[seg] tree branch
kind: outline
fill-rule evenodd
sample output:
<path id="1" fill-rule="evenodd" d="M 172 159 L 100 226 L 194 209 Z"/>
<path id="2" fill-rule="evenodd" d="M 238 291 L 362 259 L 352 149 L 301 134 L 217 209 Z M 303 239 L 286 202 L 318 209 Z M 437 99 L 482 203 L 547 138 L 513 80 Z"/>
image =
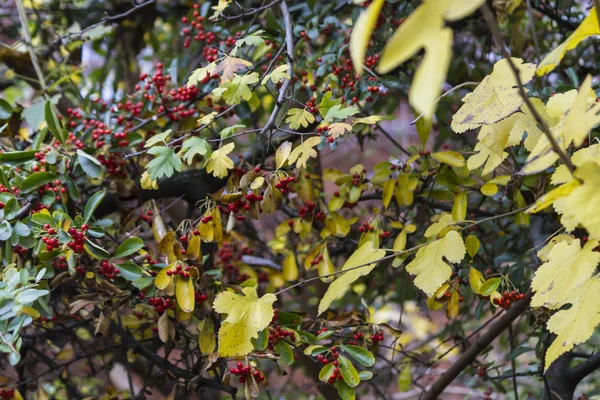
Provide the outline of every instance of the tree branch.
<path id="1" fill-rule="evenodd" d="M 437 399 L 447 386 L 451 384 L 458 375 L 474 361 L 481 351 L 482 351 L 488 346 L 518 318 L 528 307 L 532 296 L 532 292 L 528 292 L 523 300 L 516 303 L 484 334 L 472 345 L 466 351 L 457 362 L 452 365 L 432 386 L 429 391 L 424 394 L 421 400 L 433 400 Z"/>

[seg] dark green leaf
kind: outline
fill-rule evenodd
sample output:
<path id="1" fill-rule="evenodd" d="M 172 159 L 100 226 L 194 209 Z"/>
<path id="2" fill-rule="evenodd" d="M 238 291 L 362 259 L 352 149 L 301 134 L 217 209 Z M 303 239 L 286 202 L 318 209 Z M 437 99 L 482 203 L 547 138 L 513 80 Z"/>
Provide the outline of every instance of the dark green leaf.
<path id="1" fill-rule="evenodd" d="M 266 328 L 259 332 L 258 333 L 258 338 L 255 338 L 257 339 L 252 338 L 252 342 L 253 344 L 255 349 L 259 351 L 263 351 L 267 348 L 268 344 L 268 328 Z"/>
<path id="2" fill-rule="evenodd" d="M 21 164 L 34 159 L 36 151 L 32 150 L 30 151 L 24 151 L 6 152 L 0 154 L 0 162 L 4 165 L 8 165 L 12 166 Z"/>
<path id="3" fill-rule="evenodd" d="M 106 193 L 103 189 L 93 194 L 88 201 L 85 208 L 84 215 L 84 222 L 88 222 L 93 215 L 94 212 L 99 205 L 103 199 Z"/>
<path id="4" fill-rule="evenodd" d="M 44 111 L 45 119 L 49 129 L 53 135 L 60 143 L 64 144 L 65 140 L 65 135 L 55 111 L 54 106 L 50 100 L 45 102 Z"/>
<path id="5" fill-rule="evenodd" d="M 293 351 L 290 345 L 284 341 L 283 340 L 279 340 L 276 344 L 274 348 L 277 353 L 280 354 L 282 362 L 287 365 L 291 365 L 293 363 L 294 359 Z"/>
<path id="6" fill-rule="evenodd" d="M 85 173 L 89 176 L 93 178 L 97 178 L 101 176 L 102 170 L 102 166 L 98 160 L 81 150 L 77 150 L 78 161 L 81 167 Z"/>
<path id="7" fill-rule="evenodd" d="M 5 120 L 10 118 L 12 114 L 12 107 L 6 100 L 2 99 L 0 99 L 0 120 Z"/>
<path id="8" fill-rule="evenodd" d="M 84 246 L 85 250 L 92 256 L 97 259 L 102 260 L 106 259 L 110 257 L 110 255 L 106 250 L 90 241 L 91 240 L 86 240 L 86 244 Z"/>
<path id="9" fill-rule="evenodd" d="M 144 247 L 144 242 L 140 238 L 134 237 L 130 237 L 120 244 L 116 250 L 113 258 L 121 258 L 135 253 Z"/>
<path id="10" fill-rule="evenodd" d="M 0 241 L 4 241 L 9 239 L 11 236 L 12 232 L 12 228 L 9 222 L 5 220 L 0 223 Z"/>
<path id="11" fill-rule="evenodd" d="M 26 193 L 30 192 L 39 187 L 54 181 L 57 177 L 56 175 L 50 172 L 37 172 L 28 176 L 21 184 L 20 188 L 21 192 Z"/>
<path id="12" fill-rule="evenodd" d="M 129 281 L 136 281 L 142 277 L 142 268 L 132 262 L 127 262 L 122 264 L 115 264 L 115 266 L 120 272 L 120 276 Z"/>
<path id="13" fill-rule="evenodd" d="M 342 400 L 354 400 L 355 398 L 355 390 L 344 382 L 345 381 L 337 381 L 336 384 L 338 392 L 339 395 Z"/>

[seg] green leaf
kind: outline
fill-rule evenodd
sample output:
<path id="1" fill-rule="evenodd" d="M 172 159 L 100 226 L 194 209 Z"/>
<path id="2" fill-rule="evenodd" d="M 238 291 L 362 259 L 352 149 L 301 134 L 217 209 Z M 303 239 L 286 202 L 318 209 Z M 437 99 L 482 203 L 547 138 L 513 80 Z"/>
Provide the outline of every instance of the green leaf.
<path id="1" fill-rule="evenodd" d="M 241 76 L 236 75 L 231 81 L 222 82 L 220 86 L 212 91 L 213 95 L 223 98 L 228 106 L 236 105 L 242 102 L 242 100 L 247 101 L 251 100 L 252 94 L 249 86 L 259 81 L 259 74 L 254 72 L 247 75 Z"/>
<path id="2" fill-rule="evenodd" d="M 21 183 L 20 190 L 24 193 L 28 193 L 41 186 L 49 183 L 54 181 L 57 177 L 56 175 L 50 172 L 37 172 L 30 175 Z"/>
<path id="3" fill-rule="evenodd" d="M 506 356 L 506 360 L 509 361 L 515 359 L 519 356 L 525 353 L 532 351 L 536 350 L 535 349 L 530 347 L 518 347 L 514 349 Z"/>
<path id="4" fill-rule="evenodd" d="M 340 349 L 348 354 L 357 361 L 357 362 L 366 367 L 370 367 L 374 365 L 375 361 L 375 358 L 371 352 L 364 348 L 359 346 L 351 345 L 339 345 Z"/>
<path id="5" fill-rule="evenodd" d="M 254 339 L 255 338 L 252 338 L 252 342 L 254 346 L 255 349 L 259 351 L 263 351 L 267 348 L 268 344 L 268 334 L 269 336 L 268 328 L 266 328 L 259 332 L 258 333 L 258 338 Z"/>
<path id="6" fill-rule="evenodd" d="M 290 365 L 293 363 L 294 359 L 293 351 L 290 345 L 284 341 L 283 340 L 279 340 L 275 345 L 274 349 L 281 357 L 281 361 L 286 365 Z"/>
<path id="7" fill-rule="evenodd" d="M 158 143 L 163 142 L 166 146 L 166 142 L 172 131 L 173 130 L 169 129 L 159 134 L 157 134 L 153 136 L 147 140 L 144 146 L 145 148 L 149 148 L 153 146 Z"/>
<path id="8" fill-rule="evenodd" d="M 101 176 L 102 170 L 102 164 L 95 158 L 89 155 L 81 150 L 77 150 L 78 161 L 81 167 L 86 174 L 87 175 L 93 178 L 97 178 Z"/>
<path id="9" fill-rule="evenodd" d="M 34 159 L 36 151 L 32 150 L 30 151 L 24 151 L 6 152 L 0 154 L 0 161 L 2 165 L 13 166 L 21 164 Z"/>
<path id="10" fill-rule="evenodd" d="M 52 217 L 51 215 L 42 212 L 38 212 L 31 215 L 31 221 L 39 225 L 43 225 L 48 224 L 53 227 L 56 227 L 56 222 Z"/>
<path id="11" fill-rule="evenodd" d="M 286 64 L 280 66 L 276 68 L 270 73 L 265 76 L 260 84 L 265 85 L 270 79 L 275 85 L 281 81 L 288 79 L 287 80 L 291 79 L 291 77 L 287 71 L 289 70 L 289 66 Z"/>
<path id="12" fill-rule="evenodd" d="M 319 373 L 319 380 L 326 383 L 332 373 L 333 369 L 334 369 L 334 365 L 330 363 L 324 366 Z"/>
<path id="13" fill-rule="evenodd" d="M 114 254 L 113 258 L 121 258 L 135 253 L 144 247 L 144 243 L 141 238 L 135 237 L 129 237 L 124 242 L 119 245 Z"/>
<path id="14" fill-rule="evenodd" d="M 110 255 L 106 250 L 90 241 L 89 239 L 86 239 L 86 244 L 84 244 L 84 248 L 88 253 L 90 255 L 95 258 L 99 260 L 103 260 L 108 258 L 111 256 Z"/>
<path id="15" fill-rule="evenodd" d="M 354 388 L 345 383 L 345 381 L 337 381 L 336 384 L 338 392 L 339 395 L 342 400 L 354 400 L 356 396 Z"/>
<path id="16" fill-rule="evenodd" d="M 325 117 L 329 111 L 333 106 L 341 104 L 341 99 L 339 99 L 331 100 L 332 95 L 332 91 L 329 91 L 324 94 L 318 107 L 319 112 L 322 117 L 325 118 Z"/>
<path id="17" fill-rule="evenodd" d="M 138 279 L 132 282 L 133 286 L 140 290 L 144 289 L 154 281 L 154 277 L 143 276 Z"/>
<path id="18" fill-rule="evenodd" d="M 244 128 L 247 126 L 243 125 L 232 125 L 234 126 L 227 127 L 223 129 L 220 133 L 220 137 L 221 139 L 225 139 L 230 136 L 235 135 L 238 128 Z"/>
<path id="19" fill-rule="evenodd" d="M 5 120 L 9 119 L 12 115 L 12 107 L 6 100 L 2 99 L 0 99 L 0 120 Z"/>
<path id="20" fill-rule="evenodd" d="M 86 205 L 84 212 L 84 222 L 87 223 L 90 219 L 97 208 L 103 199 L 106 193 L 104 190 L 100 190 L 92 195 L 89 199 Z"/>
<path id="21" fill-rule="evenodd" d="M 373 377 L 373 373 L 369 371 L 360 371 L 359 373 L 359 377 L 361 381 L 364 381 L 369 380 Z"/>
<path id="22" fill-rule="evenodd" d="M 348 386 L 353 387 L 357 386 L 360 382 L 360 378 L 355 368 L 350 360 L 340 355 L 338 359 L 340 372 L 345 382 Z"/>
<path id="23" fill-rule="evenodd" d="M 49 129 L 55 138 L 62 144 L 64 144 L 66 139 L 64 132 L 55 111 L 54 106 L 50 100 L 45 102 L 44 111 L 45 119 Z"/>
<path id="24" fill-rule="evenodd" d="M 331 330 L 332 331 L 327 331 L 323 332 L 316 337 L 317 342 L 326 339 L 334 335 L 335 333 L 335 331 Z"/>
<path id="25" fill-rule="evenodd" d="M 419 137 L 422 145 L 424 147 L 428 140 L 431 130 L 432 126 L 432 122 L 431 118 L 422 117 L 415 123 L 417 131 Z M 417 116 L 417 114 L 414 115 Z"/>
<path id="26" fill-rule="evenodd" d="M 8 240 L 11 236 L 12 232 L 12 229 L 11 224 L 7 221 L 5 220 L 0 223 L 0 241 L 4 241 Z"/>
<path id="27" fill-rule="evenodd" d="M 152 180 L 159 179 L 164 177 L 168 178 L 172 176 L 175 170 L 180 172 L 182 167 L 182 161 L 175 153 L 173 149 L 162 146 L 158 147 L 152 147 L 147 153 L 157 156 L 147 164 L 147 170 L 150 175 Z"/>
<path id="28" fill-rule="evenodd" d="M 499 286 L 501 282 L 501 278 L 493 278 L 486 280 L 482 285 L 480 291 L 481 291 L 481 295 L 485 297 L 491 295 Z"/>
<path id="29" fill-rule="evenodd" d="M 194 157 L 199 154 L 203 156 L 207 155 L 212 149 L 209 143 L 204 139 L 197 137 L 191 137 L 183 142 L 181 149 L 178 154 L 188 165 L 191 165 Z"/>
<path id="30" fill-rule="evenodd" d="M 343 120 L 352 116 L 358 113 L 359 109 L 354 105 L 349 107 L 343 108 L 339 104 L 331 107 L 328 111 L 324 119 L 325 122 L 331 122 L 335 119 Z"/>
<path id="31" fill-rule="evenodd" d="M 115 264 L 115 266 L 120 272 L 120 276 L 129 281 L 136 281 L 142 277 L 142 270 L 139 266 L 132 262 L 127 262 L 122 264 Z"/>
<path id="32" fill-rule="evenodd" d="M 20 236 L 24 237 L 29 236 L 31 232 L 30 228 L 26 225 L 19 221 L 17 221 L 14 226 L 16 233 Z"/>

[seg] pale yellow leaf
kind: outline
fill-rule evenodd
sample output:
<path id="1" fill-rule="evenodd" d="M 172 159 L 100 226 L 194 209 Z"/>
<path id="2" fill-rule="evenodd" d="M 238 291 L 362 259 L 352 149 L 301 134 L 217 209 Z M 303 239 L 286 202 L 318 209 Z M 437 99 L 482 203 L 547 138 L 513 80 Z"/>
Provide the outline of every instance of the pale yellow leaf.
<path id="1" fill-rule="evenodd" d="M 598 245 L 598 240 L 591 240 L 581 249 L 579 238 L 569 243 L 565 241 L 555 244 L 549 252 L 547 261 L 538 268 L 531 283 L 531 288 L 535 293 L 531 302 L 531 307 L 544 307 L 552 309 L 556 309 L 574 289 L 587 280 L 594 272 L 600 260 L 600 252 L 594 252 L 594 248 Z"/>
<path id="2" fill-rule="evenodd" d="M 450 231 L 442 238 L 426 245 L 417 252 L 415 259 L 406 266 L 406 271 L 416 276 L 414 280 L 415 285 L 426 293 L 428 297 L 431 297 L 441 285 L 449 279 L 452 273 L 452 268 L 443 260 L 443 256 L 449 261 L 453 263 L 458 263 L 464 258 L 466 251 L 464 243 L 459 233 L 455 231 Z"/>
<path id="3" fill-rule="evenodd" d="M 591 7 L 590 13 L 588 15 L 577 28 L 566 40 L 543 59 L 539 65 L 536 72 L 540 76 L 546 74 L 551 71 L 560 63 L 566 52 L 575 48 L 582 41 L 591 36 L 600 35 L 600 28 L 597 16 L 597 11 L 595 7 Z"/>
<path id="4" fill-rule="evenodd" d="M 251 338 L 258 338 L 258 332 L 266 328 L 270 323 L 273 317 L 274 311 L 272 305 L 277 299 L 274 294 L 265 294 L 263 297 L 259 298 L 255 287 L 242 287 L 243 295 L 228 291 L 222 292 L 217 295 L 214 302 L 214 308 L 216 312 L 223 314 L 227 314 L 227 316 L 222 322 L 219 332 L 219 337 L 218 352 L 221 357 L 229 357 L 242 356 L 250 353 L 253 349 Z"/>
<path id="5" fill-rule="evenodd" d="M 379 260 L 385 256 L 385 250 L 379 249 L 374 249 L 371 242 L 367 242 L 356 250 L 347 260 L 341 270 L 347 272 L 342 274 L 330 284 L 327 291 L 319 303 L 318 313 L 319 315 L 326 311 L 334 300 L 341 298 L 349 288 L 351 284 L 361 277 L 370 273 L 375 267 L 375 262 Z"/>
<path id="6" fill-rule="evenodd" d="M 234 143 L 230 143 L 213 152 L 207 160 L 205 166 L 207 172 L 212 173 L 215 177 L 220 178 L 225 178 L 228 174 L 228 170 L 234 168 L 234 164 L 232 160 L 227 156 L 234 149 L 235 145 Z"/>
<path id="7" fill-rule="evenodd" d="M 351 57 L 356 73 L 361 75 L 363 71 L 363 65 L 367 49 L 372 33 L 374 27 L 385 0 L 374 0 L 360 15 L 356 21 L 352 30 L 349 43 L 349 48 Z"/>
<path id="8" fill-rule="evenodd" d="M 322 141 L 320 137 L 313 136 L 307 139 L 302 143 L 295 148 L 289 155 L 288 160 L 289 165 L 293 165 L 295 163 L 297 168 L 307 168 L 306 162 L 311 158 L 316 158 L 318 154 L 316 150 L 312 148 L 316 146 Z"/>

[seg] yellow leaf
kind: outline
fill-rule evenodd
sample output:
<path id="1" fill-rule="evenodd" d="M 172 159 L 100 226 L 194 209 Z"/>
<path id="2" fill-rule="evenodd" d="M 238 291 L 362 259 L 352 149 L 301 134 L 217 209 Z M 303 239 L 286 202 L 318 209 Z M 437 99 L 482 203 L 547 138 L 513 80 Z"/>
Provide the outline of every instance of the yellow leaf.
<path id="1" fill-rule="evenodd" d="M 550 252 L 556 244 L 563 242 L 567 242 L 565 243 L 570 244 L 576 239 L 572 235 L 566 234 L 560 234 L 551 238 L 545 246 L 540 250 L 537 253 L 538 258 L 544 262 L 548 261 Z"/>
<path id="2" fill-rule="evenodd" d="M 242 356 L 250 353 L 253 349 L 251 338 L 258 338 L 258 332 L 266 328 L 272 320 L 274 312 L 272 305 L 277 299 L 274 294 L 266 294 L 259 299 L 255 287 L 244 287 L 242 290 L 244 295 L 240 295 L 229 291 L 219 293 L 215 299 L 214 304 L 215 312 L 228 315 L 223 321 L 219 333 L 219 340 L 218 351 L 221 357 L 229 357 Z"/>
<path id="3" fill-rule="evenodd" d="M 535 204 L 525 212 L 530 213 L 536 213 L 543 210 L 553 204 L 555 201 L 568 195 L 580 186 L 579 181 L 573 180 L 556 188 L 545 194 L 537 200 Z"/>
<path id="4" fill-rule="evenodd" d="M 260 84 L 265 85 L 270 79 L 275 85 L 279 82 L 288 79 L 286 80 L 292 79 L 288 72 L 289 68 L 289 65 L 285 64 L 276 68 L 270 73 L 265 76 Z"/>
<path id="5" fill-rule="evenodd" d="M 284 165 L 288 158 L 292 150 L 292 143 L 288 141 L 286 141 L 278 147 L 275 157 L 276 161 L 276 169 L 279 169 Z"/>
<path id="6" fill-rule="evenodd" d="M 476 269 L 472 267 L 471 266 L 469 273 L 469 282 L 470 286 L 474 293 L 479 294 L 481 294 L 481 287 L 485 280 L 482 273 L 480 272 Z"/>
<path id="7" fill-rule="evenodd" d="M 289 282 L 298 279 L 298 267 L 296 259 L 294 252 L 290 251 L 284 260 L 282 268 L 282 274 L 284 279 Z"/>
<path id="8" fill-rule="evenodd" d="M 458 133 L 474 128 L 483 124 L 488 125 L 495 123 L 518 111 L 524 102 L 517 87 L 517 83 L 506 59 L 502 59 L 495 64 L 492 73 L 484 78 L 472 93 L 466 95 L 463 99 L 464 104 L 452 118 L 452 129 Z M 522 83 L 525 84 L 531 80 L 534 74 L 535 64 L 524 64 L 520 58 L 511 58 L 519 70 Z"/>
<path id="9" fill-rule="evenodd" d="M 479 239 L 475 236 L 473 235 L 469 235 L 465 240 L 465 242 L 466 250 L 472 261 L 473 257 L 474 258 L 478 251 L 480 247 L 480 243 Z"/>
<path id="10" fill-rule="evenodd" d="M 451 297 L 447 304 L 446 309 L 446 315 L 448 319 L 453 319 L 457 317 L 459 313 L 459 294 L 457 290 L 453 290 L 452 293 Z"/>
<path id="11" fill-rule="evenodd" d="M 467 166 L 470 171 L 480 167 L 485 163 L 482 173 L 482 175 L 488 175 L 506 159 L 508 155 L 504 150 L 509 146 L 518 144 L 522 138 L 511 137 L 512 129 L 519 118 L 519 114 L 514 114 L 498 122 L 482 126 L 478 135 L 478 142 L 474 149 L 478 153 L 468 158 Z"/>
<path id="12" fill-rule="evenodd" d="M 600 144 L 595 144 L 579 150 L 572 155 L 571 161 L 576 167 L 580 167 L 585 163 L 591 161 L 599 165 L 600 165 Z M 560 165 L 552 175 L 551 184 L 556 185 L 566 183 L 574 179 L 573 177 L 565 165 Z"/>
<path id="13" fill-rule="evenodd" d="M 328 283 L 333 280 L 333 276 L 329 276 L 334 273 L 334 267 L 329 256 L 327 246 L 324 246 L 321 253 L 322 258 L 320 260 L 317 264 L 317 271 L 320 278 L 322 282 Z"/>
<path id="14" fill-rule="evenodd" d="M 168 312 L 164 312 L 160 317 L 157 322 L 158 334 L 160 339 L 163 343 L 167 343 L 171 334 L 172 330 L 174 337 L 175 329 L 168 317 Z"/>
<path id="15" fill-rule="evenodd" d="M 363 71 L 363 65 L 368 44 L 372 35 L 372 32 L 383 4 L 385 3 L 385 0 L 374 0 L 366 10 L 361 13 L 355 23 L 350 37 L 349 46 L 350 53 L 354 68 L 357 74 L 361 75 Z"/>
<path id="16" fill-rule="evenodd" d="M 600 166 L 594 162 L 587 162 L 575 170 L 575 177 L 584 182 L 576 187 L 567 195 L 554 201 L 554 208 L 561 216 L 561 224 L 570 232 L 580 225 L 588 231 L 593 238 L 600 238 L 600 213 L 598 213 L 598 204 L 600 204 Z"/>
<path id="17" fill-rule="evenodd" d="M 150 190 L 157 190 L 158 188 L 157 180 L 152 180 L 149 173 L 146 171 L 144 171 L 141 177 L 140 182 L 141 185 L 143 189 Z"/>
<path id="18" fill-rule="evenodd" d="M 465 162 L 464 157 L 460 153 L 453 151 L 441 151 L 430 154 L 432 155 L 430 156 L 440 162 L 456 167 L 460 168 L 460 167 L 464 166 Z"/>
<path id="19" fill-rule="evenodd" d="M 154 282 L 155 286 L 160 290 L 164 290 L 173 282 L 173 277 L 168 275 L 167 272 L 176 270 L 177 262 L 173 262 L 167 266 L 162 269 L 156 276 Z"/>
<path id="20" fill-rule="evenodd" d="M 354 120 L 352 126 L 359 124 L 363 124 L 372 125 L 377 123 L 383 120 L 383 117 L 378 115 L 373 115 L 366 117 L 358 118 Z"/>
<path id="21" fill-rule="evenodd" d="M 566 40 L 543 59 L 538 67 L 536 72 L 539 76 L 544 75 L 551 71 L 560 63 L 566 52 L 575 48 L 580 42 L 593 35 L 600 35 L 600 29 L 597 16 L 597 11 L 595 7 L 592 7 L 589 14 L 582 22 L 579 26 Z"/>
<path id="22" fill-rule="evenodd" d="M 375 262 L 379 260 L 385 256 L 385 250 L 379 249 L 374 249 L 371 242 L 367 242 L 355 251 L 347 260 L 341 270 L 346 272 L 341 275 L 331 283 L 327 291 L 320 302 L 318 310 L 318 315 L 322 314 L 326 310 L 327 310 L 333 301 L 342 297 L 346 292 L 352 283 L 361 277 L 370 273 L 375 268 Z"/>
<path id="23" fill-rule="evenodd" d="M 189 242 L 186 252 L 186 257 L 187 255 L 188 259 L 195 260 L 202 258 L 201 245 L 201 239 L 199 235 L 193 235 Z"/>
<path id="24" fill-rule="evenodd" d="M 316 121 L 314 115 L 305 109 L 295 108 L 290 108 L 287 115 L 286 123 L 289 123 L 291 129 L 295 130 L 300 128 L 301 126 L 305 128 L 310 124 Z"/>
<path id="25" fill-rule="evenodd" d="M 317 158 L 317 151 L 312 148 L 317 145 L 321 142 L 321 137 L 310 137 L 294 149 L 289 155 L 288 160 L 289 165 L 293 165 L 295 162 L 297 168 L 305 168 L 307 167 L 306 163 L 309 158 Z"/>
<path id="26" fill-rule="evenodd" d="M 559 311 L 550 318 L 547 323 L 548 330 L 556 334 L 557 336 L 546 352 L 545 365 L 546 371 L 550 366 L 560 355 L 571 350 L 576 345 L 584 342 L 592 336 L 595 328 L 600 322 L 600 278 L 593 277 L 573 290 L 568 297 L 562 304 L 571 304 L 571 308 Z"/>
<path id="27" fill-rule="evenodd" d="M 198 323 L 199 339 L 199 347 L 201 352 L 205 354 L 209 354 L 213 352 L 215 348 L 216 344 L 216 338 L 212 321 L 210 317 L 208 317 Z"/>
<path id="28" fill-rule="evenodd" d="M 451 1 L 446 1 L 443 7 L 445 7 L 444 16 L 447 21 L 455 21 L 463 18 L 471 14 L 476 10 L 483 4 L 485 0 L 449 0 Z"/>
<path id="29" fill-rule="evenodd" d="M 176 235 L 174 231 L 169 231 L 161 240 L 158 245 L 158 251 L 162 254 L 167 256 L 169 264 L 174 262 L 179 258 L 175 255 L 179 249 L 179 244 L 178 244 Z"/>
<path id="30" fill-rule="evenodd" d="M 464 221 L 466 216 L 468 204 L 467 193 L 468 192 L 464 191 L 459 193 L 455 196 L 453 205 L 452 210 L 452 219 L 457 222 Z"/>
<path id="31" fill-rule="evenodd" d="M 205 167 L 207 172 L 212 173 L 215 177 L 220 178 L 225 178 L 228 174 L 228 170 L 234 168 L 234 163 L 227 155 L 234 149 L 235 145 L 234 143 L 230 143 L 214 151 L 207 160 Z"/>
<path id="32" fill-rule="evenodd" d="M 466 250 L 462 239 L 459 233 L 455 231 L 450 231 L 444 237 L 425 246 L 418 251 L 414 260 L 406 266 L 406 271 L 416 276 L 414 281 L 415 285 L 426 293 L 428 297 L 431 297 L 441 285 L 449 279 L 452 273 L 452 268 L 441 258 L 444 257 L 449 261 L 455 263 L 459 262 L 464 258 Z"/>
<path id="33" fill-rule="evenodd" d="M 336 139 L 341 136 L 347 131 L 352 131 L 352 125 L 345 123 L 334 123 L 329 126 L 329 130 L 328 131 L 330 136 Z"/>
<path id="34" fill-rule="evenodd" d="M 549 252 L 547 261 L 538 268 L 532 281 L 531 288 L 535 293 L 531 302 L 532 307 L 543 307 L 554 309 L 563 302 L 569 293 L 589 278 L 594 272 L 600 260 L 600 253 L 593 251 L 598 244 L 598 240 L 591 240 L 581 249 L 580 240 L 576 239 L 570 243 L 565 241 L 555 244 Z"/>
<path id="35" fill-rule="evenodd" d="M 73 349 L 71 348 L 67 348 L 57 353 L 54 358 L 59 361 L 68 361 L 72 359 L 74 357 L 75 353 Z"/>
<path id="36" fill-rule="evenodd" d="M 424 236 L 428 238 L 436 236 L 445 228 L 449 226 L 454 224 L 455 222 L 451 214 L 442 214 L 438 221 L 434 223 L 425 231 Z"/>
<path id="37" fill-rule="evenodd" d="M 486 183 L 480 188 L 481 193 L 486 196 L 490 197 L 495 195 L 498 191 L 498 186 L 494 184 Z"/>
<path id="38" fill-rule="evenodd" d="M 392 179 L 390 179 L 385 182 L 382 195 L 382 202 L 384 206 L 385 209 L 387 209 L 392 198 L 393 198 L 395 190 L 396 185 L 396 181 Z"/>
<path id="39" fill-rule="evenodd" d="M 191 312 L 194 310 L 195 302 L 195 296 L 193 283 L 191 278 L 186 278 L 178 277 L 176 284 L 176 296 L 177 302 L 182 311 L 187 312 Z"/>
<path id="40" fill-rule="evenodd" d="M 215 117 L 217 114 L 216 110 L 212 112 L 203 116 L 197 120 L 197 124 L 201 126 L 208 125 L 212 122 L 213 122 Z"/>
<path id="41" fill-rule="evenodd" d="M 20 312 L 29 316 L 35 319 L 39 318 L 41 316 L 40 315 L 39 311 L 34 308 L 27 306 L 22 306 L 21 310 Z"/>

